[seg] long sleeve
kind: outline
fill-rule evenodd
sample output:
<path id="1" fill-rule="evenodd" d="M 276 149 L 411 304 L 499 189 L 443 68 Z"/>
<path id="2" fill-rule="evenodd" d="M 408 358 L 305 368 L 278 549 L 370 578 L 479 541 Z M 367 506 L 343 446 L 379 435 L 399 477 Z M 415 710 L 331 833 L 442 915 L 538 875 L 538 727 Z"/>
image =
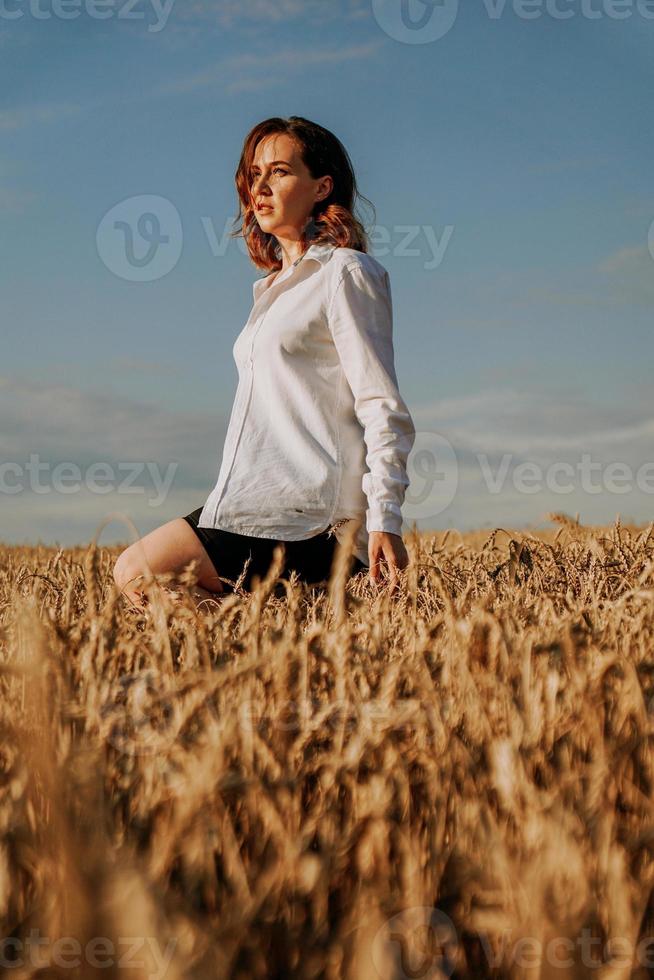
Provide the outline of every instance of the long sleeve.
<path id="1" fill-rule="evenodd" d="M 356 263 L 344 268 L 334 293 L 328 313 L 328 324 L 344 372 L 353 394 L 355 415 L 363 427 L 368 471 L 363 476 L 362 487 L 367 499 L 366 526 L 367 532 L 380 531 L 401 534 L 402 517 L 401 508 L 409 481 L 407 473 L 407 461 L 415 439 L 415 428 L 407 407 L 400 394 L 395 370 L 392 331 L 393 311 L 389 276 L 385 269 L 379 274 Z"/>

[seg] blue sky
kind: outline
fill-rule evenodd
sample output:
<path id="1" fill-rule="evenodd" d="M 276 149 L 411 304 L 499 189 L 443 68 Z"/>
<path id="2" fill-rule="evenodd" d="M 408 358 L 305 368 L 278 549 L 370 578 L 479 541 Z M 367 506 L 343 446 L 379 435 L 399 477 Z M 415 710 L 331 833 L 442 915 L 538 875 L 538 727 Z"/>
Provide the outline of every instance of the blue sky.
<path id="1" fill-rule="evenodd" d="M 270 116 L 306 115 L 336 133 L 350 152 L 361 191 L 377 209 L 372 252 L 392 276 L 397 374 L 418 431 L 404 513 L 408 528 L 539 527 L 550 511 L 564 511 L 590 523 L 654 518 L 653 310 L 654 300 L 653 82 L 654 1 L 617 0 L 445 1 L 443 6 L 405 0 L 410 21 L 401 21 L 401 0 L 166 0 L 104 0 L 5 0 L 0 6 L 0 173 L 2 358 L 0 362 L 0 538 L 8 542 L 85 543 L 102 524 L 101 543 L 129 540 L 124 513 L 140 535 L 203 504 L 215 482 L 237 377 L 231 347 L 249 315 L 256 270 L 241 243 L 226 238 L 237 209 L 233 177 L 244 137 L 255 123 Z M 127 231 L 111 232 L 116 216 L 131 230 L 133 254 L 144 259 L 153 238 L 171 232 L 150 265 L 126 262 Z M 158 226 L 137 223 L 144 213 L 156 215 Z"/>

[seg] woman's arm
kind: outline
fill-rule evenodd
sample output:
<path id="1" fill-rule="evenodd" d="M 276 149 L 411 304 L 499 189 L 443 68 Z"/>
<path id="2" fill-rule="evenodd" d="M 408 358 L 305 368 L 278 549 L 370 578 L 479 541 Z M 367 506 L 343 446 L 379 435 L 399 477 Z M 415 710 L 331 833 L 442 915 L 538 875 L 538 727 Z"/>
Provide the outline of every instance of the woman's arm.
<path id="1" fill-rule="evenodd" d="M 401 536 L 402 515 L 401 508 L 409 481 L 407 473 L 407 460 L 415 439 L 415 429 L 408 409 L 399 391 L 395 369 L 392 330 L 393 313 L 389 276 L 385 269 L 381 274 L 367 270 L 360 262 L 345 267 L 335 290 L 328 313 L 328 323 L 345 374 L 354 396 L 355 413 L 363 427 L 367 453 L 366 460 L 368 471 L 363 478 L 363 488 L 368 500 L 366 527 L 368 532 L 383 532 Z"/>

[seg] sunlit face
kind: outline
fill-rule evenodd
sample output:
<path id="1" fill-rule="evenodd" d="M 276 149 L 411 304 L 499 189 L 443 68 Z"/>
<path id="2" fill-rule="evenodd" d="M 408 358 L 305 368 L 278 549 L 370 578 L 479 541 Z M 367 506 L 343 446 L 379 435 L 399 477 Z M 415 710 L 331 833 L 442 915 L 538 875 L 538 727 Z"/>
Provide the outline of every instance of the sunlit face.
<path id="1" fill-rule="evenodd" d="M 332 177 L 313 178 L 301 158 L 300 148 L 292 138 L 285 134 L 272 134 L 260 141 L 256 149 L 250 177 L 250 190 L 257 220 L 262 230 L 277 237 L 296 239 L 300 237 L 306 226 L 316 202 L 328 196 L 333 186 Z M 265 210 L 258 210 L 256 204 L 264 202 L 271 207 Z"/>

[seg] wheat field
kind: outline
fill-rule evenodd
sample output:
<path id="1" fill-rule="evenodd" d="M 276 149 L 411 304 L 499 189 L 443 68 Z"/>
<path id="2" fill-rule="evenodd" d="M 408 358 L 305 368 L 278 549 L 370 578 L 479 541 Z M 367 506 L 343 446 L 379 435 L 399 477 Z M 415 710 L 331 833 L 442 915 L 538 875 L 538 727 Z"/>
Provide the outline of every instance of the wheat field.
<path id="1" fill-rule="evenodd" d="M 279 564 L 254 590 L 195 605 L 191 568 L 180 584 L 162 579 L 147 586 L 148 613 L 130 606 L 114 587 L 111 568 L 121 548 L 1 547 L 0 580 L 0 955 L 3 974 L 14 977 L 195 978 L 357 978 L 487 978 L 641 980 L 654 974 L 654 525 L 589 527 L 555 513 L 550 531 L 412 532 L 404 537 L 411 560 L 395 592 L 371 587 L 366 575 L 345 579 L 342 550 L 326 591 L 278 579 Z"/>

